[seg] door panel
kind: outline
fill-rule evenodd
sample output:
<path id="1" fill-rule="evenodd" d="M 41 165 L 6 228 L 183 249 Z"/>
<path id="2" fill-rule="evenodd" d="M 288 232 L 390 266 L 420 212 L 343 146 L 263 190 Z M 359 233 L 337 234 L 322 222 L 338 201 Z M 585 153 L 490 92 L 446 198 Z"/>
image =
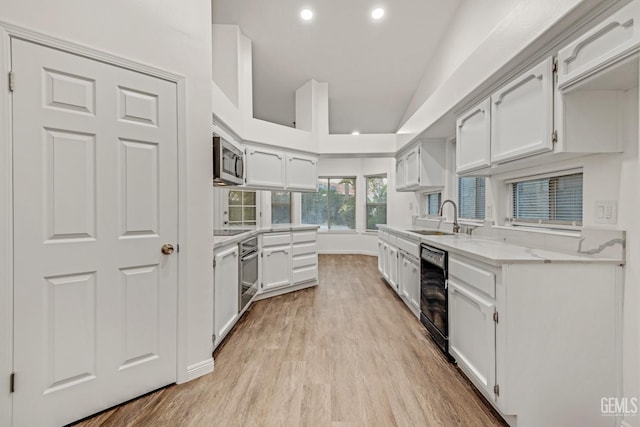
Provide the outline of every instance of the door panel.
<path id="1" fill-rule="evenodd" d="M 14 417 L 16 425 L 58 426 L 68 423 L 176 381 L 176 323 L 177 255 L 163 255 L 160 250 L 163 243 L 177 243 L 177 121 L 176 84 L 20 40 L 12 40 L 12 68 L 22 83 L 13 93 L 14 211 L 14 305 L 15 321 L 14 367 L 19 385 L 14 395 Z"/>

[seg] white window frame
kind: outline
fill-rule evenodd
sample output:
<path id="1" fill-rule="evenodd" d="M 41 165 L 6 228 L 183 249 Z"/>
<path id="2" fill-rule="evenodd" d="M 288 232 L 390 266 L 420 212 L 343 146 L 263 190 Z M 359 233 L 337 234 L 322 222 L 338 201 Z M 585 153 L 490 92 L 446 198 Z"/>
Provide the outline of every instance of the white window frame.
<path id="1" fill-rule="evenodd" d="M 224 218 L 225 223 L 224 226 L 227 227 L 256 227 L 260 225 L 261 210 L 260 209 L 260 191 L 238 188 L 236 189 L 229 189 L 227 194 L 225 198 L 226 214 L 226 218 Z M 244 205 L 244 198 L 242 198 L 242 204 L 238 205 L 231 205 L 229 202 L 229 196 L 232 191 L 245 193 L 246 192 L 255 192 L 255 205 Z M 247 224 L 244 217 L 244 207 L 254 207 L 255 211 L 255 224 Z M 241 207 L 242 215 L 242 221 L 240 222 L 234 221 L 233 223 L 230 219 L 231 215 L 230 216 L 231 207 Z"/>
<path id="2" fill-rule="evenodd" d="M 328 175 L 318 176 L 317 180 L 328 180 L 329 190 L 330 188 L 330 181 L 334 180 L 353 179 L 355 188 L 354 196 L 355 200 L 354 206 L 355 210 L 354 215 L 354 228 L 346 229 L 334 229 L 330 227 L 329 196 L 327 199 L 327 229 L 318 228 L 318 232 L 325 233 L 334 233 L 339 234 L 358 233 L 358 193 L 359 189 L 362 185 L 358 176 L 356 175 L 351 175 L 345 174 L 343 175 Z M 300 200 L 300 222 L 302 225 L 302 216 L 303 212 L 302 205 L 302 194 Z M 308 224 L 311 225 L 320 225 L 318 224 Z M 304 225 L 308 225 L 305 222 Z"/>
<path id="3" fill-rule="evenodd" d="M 582 230 L 584 222 L 584 171 L 582 167 L 579 168 L 565 169 L 531 175 L 521 176 L 505 180 L 504 183 L 507 187 L 507 198 L 508 196 L 507 210 L 505 218 L 505 225 L 524 229 L 528 228 L 538 230 L 542 229 L 557 230 L 565 230 L 578 231 Z M 583 220 L 581 224 L 567 224 L 555 222 L 545 222 L 541 220 L 539 222 L 529 221 L 516 221 L 513 217 L 513 212 L 514 208 L 513 204 L 514 194 L 513 195 L 514 188 L 513 184 L 520 182 L 539 179 L 560 177 L 575 174 L 583 174 Z"/>

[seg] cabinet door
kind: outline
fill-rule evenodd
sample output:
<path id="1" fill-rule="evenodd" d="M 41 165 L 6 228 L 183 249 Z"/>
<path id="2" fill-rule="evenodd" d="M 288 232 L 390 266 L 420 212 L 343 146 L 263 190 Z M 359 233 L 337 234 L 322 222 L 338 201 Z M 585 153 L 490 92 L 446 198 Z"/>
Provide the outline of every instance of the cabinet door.
<path id="1" fill-rule="evenodd" d="M 456 171 L 460 173 L 472 171 L 490 166 L 491 130 L 491 102 L 489 98 L 480 104 L 469 110 L 458 118 L 456 124 L 456 160 L 457 164 Z"/>
<path id="2" fill-rule="evenodd" d="M 281 153 L 274 151 L 258 148 L 252 148 L 247 148 L 245 159 L 246 163 L 246 185 L 254 187 L 279 188 L 284 189 L 285 185 L 285 156 Z"/>
<path id="3" fill-rule="evenodd" d="M 378 269 L 380 273 L 380 274 L 384 275 L 384 243 L 380 240 L 378 240 Z"/>
<path id="4" fill-rule="evenodd" d="M 543 62 L 522 75 L 491 96 L 491 162 L 499 163 L 520 158 L 539 153 L 553 150 L 553 61 L 551 57 Z"/>
<path id="5" fill-rule="evenodd" d="M 396 173 L 395 177 L 396 181 L 396 189 L 401 189 L 406 187 L 406 157 L 402 156 L 396 159 Z"/>
<path id="6" fill-rule="evenodd" d="M 406 175 L 406 187 L 414 187 L 420 185 L 420 146 L 415 147 L 407 153 L 405 157 Z"/>
<path id="7" fill-rule="evenodd" d="M 582 79 L 625 56 L 633 51 L 635 46 L 640 42 L 640 3 L 632 2 L 609 17 L 563 49 L 558 52 L 558 88 L 564 88 Z"/>
<path id="8" fill-rule="evenodd" d="M 420 266 L 419 262 L 405 256 L 402 260 L 401 288 L 404 298 L 410 305 L 414 312 L 420 309 Z"/>
<path id="9" fill-rule="evenodd" d="M 286 154 L 286 188 L 290 190 L 317 191 L 318 178 L 317 171 L 317 159 L 312 157 L 290 154 Z"/>
<path id="10" fill-rule="evenodd" d="M 388 279 L 389 283 L 396 292 L 399 293 L 398 278 L 398 249 L 392 246 L 389 246 L 388 252 L 389 262 L 389 275 Z"/>
<path id="11" fill-rule="evenodd" d="M 215 254 L 214 285 L 214 330 L 216 338 L 215 346 L 217 345 L 230 329 L 238 313 L 239 294 L 238 271 L 239 266 L 238 251 L 238 247 L 234 245 L 233 247 Z"/>
<path id="12" fill-rule="evenodd" d="M 389 280 L 390 265 L 389 262 L 390 259 L 389 254 L 389 246 L 387 243 L 383 243 L 383 276 L 388 282 Z"/>
<path id="13" fill-rule="evenodd" d="M 495 303 L 491 300 L 485 298 L 464 286 L 458 284 L 450 277 L 448 282 L 449 312 L 449 350 L 459 365 L 470 378 L 475 385 L 483 390 L 487 396 L 493 396 L 493 389 L 495 382 L 496 355 L 495 350 L 495 324 L 493 318 L 495 310 Z"/>
<path id="14" fill-rule="evenodd" d="M 292 269 L 291 262 L 291 247 L 289 245 L 263 249 L 262 272 L 262 286 L 264 291 L 289 286 L 291 285 L 291 273 Z"/>

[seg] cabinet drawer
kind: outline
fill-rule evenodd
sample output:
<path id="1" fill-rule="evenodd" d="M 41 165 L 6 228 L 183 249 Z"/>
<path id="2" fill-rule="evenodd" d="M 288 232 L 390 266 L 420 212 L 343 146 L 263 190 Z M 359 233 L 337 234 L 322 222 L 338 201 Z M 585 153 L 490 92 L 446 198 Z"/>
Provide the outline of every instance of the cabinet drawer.
<path id="1" fill-rule="evenodd" d="M 317 280 L 317 265 L 312 265 L 314 266 L 310 266 L 293 270 L 293 283 L 295 284 L 313 280 Z"/>
<path id="2" fill-rule="evenodd" d="M 314 254 L 315 255 L 317 251 L 317 246 L 315 242 L 311 242 L 313 243 L 294 244 L 293 247 L 292 252 L 294 257 L 300 255 Z"/>
<path id="3" fill-rule="evenodd" d="M 491 271 L 483 269 L 459 259 L 450 257 L 449 260 L 449 275 L 460 280 L 466 284 L 483 292 L 490 297 L 495 298 L 495 284 L 496 282 L 495 273 Z"/>
<path id="4" fill-rule="evenodd" d="M 397 244 L 398 248 L 403 250 L 408 253 L 416 257 L 419 257 L 420 255 L 419 243 L 410 241 L 409 240 L 398 237 L 397 240 Z"/>
<path id="5" fill-rule="evenodd" d="M 275 246 L 286 245 L 290 243 L 291 237 L 289 233 L 275 233 L 271 234 L 263 234 L 263 247 Z"/>
<path id="6" fill-rule="evenodd" d="M 307 231 L 303 232 L 294 232 L 292 235 L 292 241 L 295 245 L 295 243 L 310 242 L 315 242 L 316 240 L 316 231 Z"/>
<path id="7" fill-rule="evenodd" d="M 313 266 L 317 265 L 317 256 L 314 254 L 310 254 L 312 255 L 307 255 L 294 257 L 292 261 L 293 268 L 295 271 L 295 269 L 304 267 Z"/>

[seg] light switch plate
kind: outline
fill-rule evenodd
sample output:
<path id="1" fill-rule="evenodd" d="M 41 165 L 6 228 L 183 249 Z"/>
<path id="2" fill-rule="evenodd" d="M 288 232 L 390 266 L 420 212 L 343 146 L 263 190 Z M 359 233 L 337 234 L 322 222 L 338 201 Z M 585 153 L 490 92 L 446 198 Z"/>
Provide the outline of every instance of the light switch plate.
<path id="1" fill-rule="evenodd" d="M 596 201 L 594 204 L 594 222 L 602 224 L 617 224 L 617 201 L 613 200 L 608 201 Z"/>

